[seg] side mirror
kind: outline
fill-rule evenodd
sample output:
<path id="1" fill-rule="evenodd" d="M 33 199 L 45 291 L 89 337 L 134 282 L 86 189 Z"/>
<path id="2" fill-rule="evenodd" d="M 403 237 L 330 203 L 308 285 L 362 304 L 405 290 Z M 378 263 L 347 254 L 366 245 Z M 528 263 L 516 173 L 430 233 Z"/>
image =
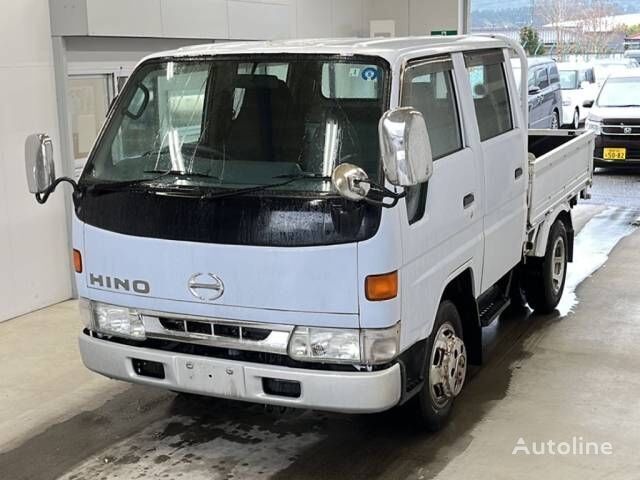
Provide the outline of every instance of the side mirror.
<path id="1" fill-rule="evenodd" d="M 28 186 L 30 193 L 35 194 L 42 194 L 55 182 L 55 168 L 53 158 L 53 147 L 52 142 L 49 136 L 45 134 L 34 134 L 27 137 L 25 144 L 25 163 Z"/>
<path id="2" fill-rule="evenodd" d="M 590 100 L 585 100 L 582 105 L 585 108 L 592 108 L 594 104 L 594 100 L 592 99 Z"/>
<path id="3" fill-rule="evenodd" d="M 424 118 L 420 112 L 410 107 L 395 108 L 385 113 L 379 122 L 379 137 L 384 169 L 386 177 L 392 185 L 406 187 L 414 186 L 428 181 L 433 173 L 433 160 L 430 141 Z"/>
<path id="4" fill-rule="evenodd" d="M 357 201 L 363 200 L 368 195 L 370 188 L 370 184 L 368 180 L 368 176 L 362 168 L 352 164 L 344 163 L 336 167 L 333 172 L 331 178 L 333 186 L 341 196 L 350 200 Z"/>
<path id="5" fill-rule="evenodd" d="M 536 95 L 540 93 L 541 91 L 541 89 L 537 86 L 533 85 L 529 87 L 528 92 L 529 95 Z"/>

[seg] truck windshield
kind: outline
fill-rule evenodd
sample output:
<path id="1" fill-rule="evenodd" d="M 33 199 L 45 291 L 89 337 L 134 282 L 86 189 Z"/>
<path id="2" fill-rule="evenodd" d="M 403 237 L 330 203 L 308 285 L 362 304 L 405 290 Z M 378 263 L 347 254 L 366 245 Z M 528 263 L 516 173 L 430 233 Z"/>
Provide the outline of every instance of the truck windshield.
<path id="1" fill-rule="evenodd" d="M 639 77 L 619 78 L 611 78 L 606 81 L 600 93 L 596 104 L 601 107 L 640 107 L 640 75 Z"/>
<path id="2" fill-rule="evenodd" d="M 384 97 L 387 67 L 376 58 L 296 55 L 265 56 L 261 55 L 153 61 L 142 65 L 129 80 L 85 169 L 81 181 L 85 185 L 129 185 L 133 182 L 159 188 L 217 189 L 221 191 L 273 185 L 273 190 L 319 193 L 330 193 L 332 188 L 328 178 L 339 163 L 347 162 L 359 165 L 374 179 L 378 179 L 380 170 L 377 125 L 387 103 Z"/>

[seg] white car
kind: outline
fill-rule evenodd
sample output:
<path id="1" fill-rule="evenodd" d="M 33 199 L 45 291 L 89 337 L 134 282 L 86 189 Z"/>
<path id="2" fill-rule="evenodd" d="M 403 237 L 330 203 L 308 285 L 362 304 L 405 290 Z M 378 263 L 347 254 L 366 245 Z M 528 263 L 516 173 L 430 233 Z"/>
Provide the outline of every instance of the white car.
<path id="1" fill-rule="evenodd" d="M 588 64 L 570 63 L 557 63 L 559 69 L 562 98 L 562 125 L 577 129 L 586 120 L 589 109 L 583 106 L 585 101 L 594 100 L 597 94 L 598 89 L 595 76 L 594 68 Z"/>

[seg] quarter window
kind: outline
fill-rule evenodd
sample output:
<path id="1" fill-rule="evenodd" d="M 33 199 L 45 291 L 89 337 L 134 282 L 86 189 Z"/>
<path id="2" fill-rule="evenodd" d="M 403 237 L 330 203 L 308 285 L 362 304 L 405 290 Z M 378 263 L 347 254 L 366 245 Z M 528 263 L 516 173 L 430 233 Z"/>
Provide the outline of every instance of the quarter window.
<path id="1" fill-rule="evenodd" d="M 500 50 L 490 50 L 465 54 L 465 60 L 471 84 L 474 103 L 481 139 L 483 141 L 490 139 L 513 129 L 513 122 L 504 66 L 504 53 Z"/>

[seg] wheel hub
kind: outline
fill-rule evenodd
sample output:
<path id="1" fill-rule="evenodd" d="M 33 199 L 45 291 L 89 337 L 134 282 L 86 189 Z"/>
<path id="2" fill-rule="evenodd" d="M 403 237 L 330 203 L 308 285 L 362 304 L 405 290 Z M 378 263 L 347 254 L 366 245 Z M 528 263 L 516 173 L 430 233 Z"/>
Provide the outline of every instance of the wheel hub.
<path id="1" fill-rule="evenodd" d="M 552 270 L 552 286 L 554 294 L 558 294 L 561 288 L 564 277 L 565 263 L 565 244 L 563 238 L 559 237 L 555 242 L 553 247 Z"/>
<path id="2" fill-rule="evenodd" d="M 430 367 L 430 393 L 436 405 L 441 406 L 461 392 L 466 377 L 467 365 L 467 355 L 464 343 L 460 338 L 456 336 L 455 331 L 452 325 L 446 323 L 441 326 L 436 335 L 432 352 Z"/>

